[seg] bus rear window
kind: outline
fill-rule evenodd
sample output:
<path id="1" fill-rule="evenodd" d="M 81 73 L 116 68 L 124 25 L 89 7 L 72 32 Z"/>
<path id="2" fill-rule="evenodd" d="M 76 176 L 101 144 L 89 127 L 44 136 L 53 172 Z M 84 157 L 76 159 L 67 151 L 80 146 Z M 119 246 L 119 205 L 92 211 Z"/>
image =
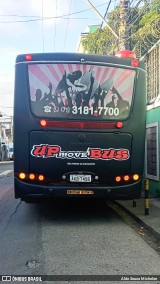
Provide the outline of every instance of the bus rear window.
<path id="1" fill-rule="evenodd" d="M 31 111 L 37 116 L 45 118 L 49 117 L 55 119 L 68 119 L 77 120 L 81 119 L 86 120 L 90 119 L 103 120 L 113 120 L 126 119 L 130 112 L 133 94 L 134 80 L 136 72 L 134 70 L 97 65 L 77 64 L 29 64 L 28 67 Z"/>

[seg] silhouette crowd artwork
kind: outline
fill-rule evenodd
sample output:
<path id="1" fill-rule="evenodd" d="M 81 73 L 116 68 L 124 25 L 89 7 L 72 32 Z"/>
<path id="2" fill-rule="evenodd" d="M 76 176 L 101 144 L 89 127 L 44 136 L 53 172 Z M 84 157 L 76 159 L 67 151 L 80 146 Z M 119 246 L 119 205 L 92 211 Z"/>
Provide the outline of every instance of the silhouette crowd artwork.
<path id="1" fill-rule="evenodd" d="M 53 87 L 51 82 L 49 82 L 48 87 L 49 91 L 43 94 L 40 88 L 37 89 L 35 95 L 35 100 L 32 100 L 32 109 L 37 115 L 46 113 L 49 115 L 62 117 L 64 115 L 72 115 L 72 109 L 75 105 L 77 108 L 82 107 L 88 107 L 88 109 L 92 107 L 93 111 L 91 115 L 93 116 L 95 114 L 99 107 L 104 108 L 118 108 L 120 117 L 126 117 L 129 113 L 130 107 L 130 103 L 126 100 L 124 100 L 118 91 L 113 85 L 113 79 L 111 78 L 107 79 L 104 83 L 100 85 L 94 77 L 91 70 L 83 74 L 81 70 L 77 70 L 68 74 L 65 72 L 62 77 L 60 81 L 53 92 Z M 106 103 L 106 97 L 110 91 L 110 101 Z M 60 114 L 62 108 L 64 112 Z M 110 117 L 114 117 L 111 114 Z"/>

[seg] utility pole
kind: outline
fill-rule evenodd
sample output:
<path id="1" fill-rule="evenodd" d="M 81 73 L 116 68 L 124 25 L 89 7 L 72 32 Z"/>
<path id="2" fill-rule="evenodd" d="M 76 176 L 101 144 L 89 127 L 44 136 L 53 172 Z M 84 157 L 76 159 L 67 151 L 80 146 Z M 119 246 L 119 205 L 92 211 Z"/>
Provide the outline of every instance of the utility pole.
<path id="1" fill-rule="evenodd" d="M 128 49 L 126 50 L 131 50 L 131 35 L 129 26 L 130 10 L 130 0 L 120 0 L 120 21 L 119 38 L 119 49 L 121 50 Z"/>

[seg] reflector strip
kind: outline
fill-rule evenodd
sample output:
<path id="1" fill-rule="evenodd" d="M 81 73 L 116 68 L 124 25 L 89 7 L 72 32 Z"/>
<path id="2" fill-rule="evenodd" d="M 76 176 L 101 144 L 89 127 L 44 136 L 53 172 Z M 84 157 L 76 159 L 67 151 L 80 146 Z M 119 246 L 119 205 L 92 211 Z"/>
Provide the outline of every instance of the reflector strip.
<path id="1" fill-rule="evenodd" d="M 47 121 L 46 119 L 46 124 L 42 125 L 42 123 L 41 122 L 45 120 L 42 120 L 41 119 L 40 124 L 41 126 L 45 127 L 47 126 L 61 128 L 68 128 L 85 129 L 108 129 L 117 128 L 117 122 L 88 122 L 70 121 Z"/>

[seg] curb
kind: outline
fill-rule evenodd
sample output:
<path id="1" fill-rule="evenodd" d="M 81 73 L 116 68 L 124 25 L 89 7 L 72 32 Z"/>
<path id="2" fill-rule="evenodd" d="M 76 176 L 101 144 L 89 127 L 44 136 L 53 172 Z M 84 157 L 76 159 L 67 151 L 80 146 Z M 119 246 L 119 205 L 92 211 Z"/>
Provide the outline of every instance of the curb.
<path id="1" fill-rule="evenodd" d="M 160 234 L 154 229 L 150 226 L 148 225 L 141 219 L 133 213 L 128 209 L 121 204 L 117 201 L 112 201 L 112 203 L 121 209 L 125 211 L 128 215 L 134 219 L 141 225 L 149 231 L 159 240 L 160 240 Z"/>

